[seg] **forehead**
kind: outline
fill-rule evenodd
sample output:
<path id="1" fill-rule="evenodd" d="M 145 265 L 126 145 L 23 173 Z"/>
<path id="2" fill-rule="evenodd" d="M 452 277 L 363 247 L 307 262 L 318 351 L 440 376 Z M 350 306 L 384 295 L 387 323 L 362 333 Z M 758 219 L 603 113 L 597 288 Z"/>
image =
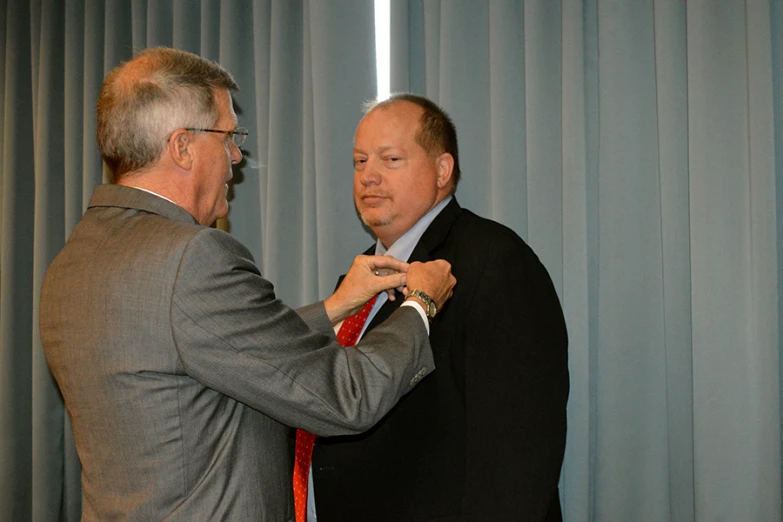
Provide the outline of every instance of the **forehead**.
<path id="1" fill-rule="evenodd" d="M 413 140 L 415 135 L 418 130 L 423 109 L 412 103 L 405 101 L 400 101 L 374 108 L 362 119 L 357 129 L 356 137 L 357 141 L 368 139 L 373 141 L 382 140 Z"/>
<path id="2" fill-rule="evenodd" d="M 227 120 L 235 123 L 237 119 L 235 112 L 231 95 L 228 89 L 215 89 L 214 93 L 215 101 L 219 111 L 219 120 L 223 121 Z"/>

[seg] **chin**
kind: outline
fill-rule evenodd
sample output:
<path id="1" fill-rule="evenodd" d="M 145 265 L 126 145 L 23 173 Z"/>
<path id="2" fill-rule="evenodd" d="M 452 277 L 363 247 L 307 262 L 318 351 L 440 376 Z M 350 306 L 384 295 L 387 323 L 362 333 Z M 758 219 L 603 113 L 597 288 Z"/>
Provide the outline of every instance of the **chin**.
<path id="1" fill-rule="evenodd" d="M 370 228 L 384 226 L 391 224 L 393 220 L 390 216 L 384 216 L 372 215 L 371 213 L 361 212 L 360 216 L 363 223 Z"/>
<path id="2" fill-rule="evenodd" d="M 214 214 L 215 218 L 215 222 L 218 219 L 224 218 L 228 215 L 229 211 L 229 206 L 227 202 L 227 201 L 222 204 L 216 209 Z"/>

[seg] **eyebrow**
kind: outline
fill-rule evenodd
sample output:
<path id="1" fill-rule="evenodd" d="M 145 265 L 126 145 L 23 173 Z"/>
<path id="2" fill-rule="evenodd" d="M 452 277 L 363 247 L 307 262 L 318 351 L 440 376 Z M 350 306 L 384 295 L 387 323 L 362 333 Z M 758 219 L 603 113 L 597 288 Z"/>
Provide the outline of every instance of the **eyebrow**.
<path id="1" fill-rule="evenodd" d="M 403 148 L 398 146 L 382 146 L 377 149 L 377 151 L 381 153 L 396 149 L 403 150 Z M 354 147 L 353 151 L 355 152 L 353 153 L 366 153 L 365 150 L 357 147 Z"/>

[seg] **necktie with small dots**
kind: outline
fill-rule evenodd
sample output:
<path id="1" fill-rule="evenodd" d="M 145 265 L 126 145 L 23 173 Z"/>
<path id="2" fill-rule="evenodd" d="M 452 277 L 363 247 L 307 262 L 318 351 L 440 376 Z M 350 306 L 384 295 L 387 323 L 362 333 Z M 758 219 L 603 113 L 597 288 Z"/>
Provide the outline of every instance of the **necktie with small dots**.
<path id="1" fill-rule="evenodd" d="M 296 522 L 306 522 L 308 480 L 314 443 L 316 436 L 302 429 L 296 429 L 296 442 L 295 463 L 293 477 L 293 485 Z M 345 319 L 342 324 L 337 334 L 337 340 L 344 347 L 354 346 L 357 342 L 363 327 L 378 296 L 376 295 L 362 307 L 358 313 Z"/>

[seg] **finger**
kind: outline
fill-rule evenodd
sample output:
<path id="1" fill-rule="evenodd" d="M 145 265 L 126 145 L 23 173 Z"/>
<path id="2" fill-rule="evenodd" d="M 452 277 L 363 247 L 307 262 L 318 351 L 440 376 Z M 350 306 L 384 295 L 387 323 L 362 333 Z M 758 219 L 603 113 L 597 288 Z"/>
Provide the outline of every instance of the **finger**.
<path id="1" fill-rule="evenodd" d="M 398 273 L 399 272 L 390 268 L 376 268 L 373 273 L 377 276 L 386 276 Z"/>
<path id="2" fill-rule="evenodd" d="M 392 290 L 405 285 L 406 278 L 406 274 L 402 273 L 394 273 L 387 276 L 380 276 L 371 281 L 373 285 L 377 290 L 376 294 L 381 291 Z"/>
<path id="3" fill-rule="evenodd" d="M 389 301 L 394 301 L 396 300 L 395 293 L 394 289 L 388 289 L 390 290 L 386 290 L 386 292 L 388 296 Z"/>
<path id="4" fill-rule="evenodd" d="M 374 256 L 372 260 L 376 270 L 381 269 L 388 269 L 392 270 L 396 272 L 406 272 L 408 268 L 409 264 L 403 261 L 398 260 L 390 256 Z"/>

